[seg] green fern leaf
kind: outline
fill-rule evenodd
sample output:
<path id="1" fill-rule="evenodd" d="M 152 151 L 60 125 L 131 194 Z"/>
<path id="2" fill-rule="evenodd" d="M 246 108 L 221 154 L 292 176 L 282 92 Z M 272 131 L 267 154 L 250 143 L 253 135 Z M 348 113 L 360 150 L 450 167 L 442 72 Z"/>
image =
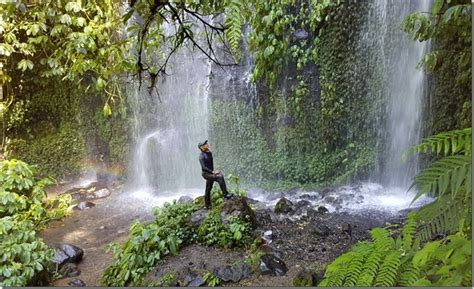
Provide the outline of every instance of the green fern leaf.
<path id="1" fill-rule="evenodd" d="M 467 129 L 448 131 L 450 132 L 445 132 L 432 136 L 423 139 L 421 143 L 415 146 L 408 148 L 402 155 L 402 159 L 406 159 L 407 155 L 413 153 L 418 152 L 418 153 L 422 152 L 426 153 L 429 146 L 431 152 L 437 155 L 441 154 L 443 151 L 445 156 L 449 155 L 449 151 L 452 154 L 457 154 L 462 152 L 466 155 L 471 155 L 471 144 L 472 128 L 465 128 Z"/>
<path id="2" fill-rule="evenodd" d="M 414 179 L 414 185 L 416 185 L 418 192 L 412 202 L 425 193 L 432 193 L 437 197 L 441 196 L 448 191 L 450 187 L 453 197 L 457 194 L 461 185 L 457 185 L 464 183 L 468 184 L 470 181 L 470 175 L 467 174 L 471 171 L 471 157 L 466 155 L 457 155 L 455 156 L 449 156 L 435 162 L 418 174 Z M 466 189 L 465 193 L 470 194 L 472 190 L 471 187 L 467 188 Z"/>
<path id="3" fill-rule="evenodd" d="M 397 282 L 398 270 L 401 264 L 400 259 L 400 252 L 396 251 L 389 253 L 381 266 L 374 283 L 375 286 L 384 286 L 386 287 L 395 286 Z"/>

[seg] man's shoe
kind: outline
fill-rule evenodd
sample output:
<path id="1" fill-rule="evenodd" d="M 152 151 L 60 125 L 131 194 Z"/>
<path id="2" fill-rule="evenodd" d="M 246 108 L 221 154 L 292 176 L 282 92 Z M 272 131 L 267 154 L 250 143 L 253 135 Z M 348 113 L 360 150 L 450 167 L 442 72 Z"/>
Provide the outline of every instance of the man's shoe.
<path id="1" fill-rule="evenodd" d="M 222 195 L 225 197 L 223 198 L 230 199 L 232 198 L 232 195 L 230 194 L 229 194 Z"/>
<path id="2" fill-rule="evenodd" d="M 205 206 L 205 209 L 210 210 L 211 208 L 211 206 Z"/>

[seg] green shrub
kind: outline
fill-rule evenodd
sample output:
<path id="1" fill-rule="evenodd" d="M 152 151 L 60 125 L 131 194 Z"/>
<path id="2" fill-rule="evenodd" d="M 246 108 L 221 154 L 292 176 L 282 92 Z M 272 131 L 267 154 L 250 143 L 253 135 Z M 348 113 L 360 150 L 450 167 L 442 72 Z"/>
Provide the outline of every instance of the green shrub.
<path id="1" fill-rule="evenodd" d="M 142 285 L 143 277 L 158 264 L 163 257 L 170 254 L 176 254 L 183 245 L 196 241 L 209 245 L 216 245 L 225 247 L 242 246 L 248 243 L 250 237 L 251 227 L 245 220 L 241 220 L 236 217 L 229 218 L 228 224 L 223 224 L 220 217 L 222 198 L 217 188 L 212 191 L 213 197 L 213 209 L 197 230 L 189 226 L 187 222 L 194 212 L 203 208 L 203 204 L 195 202 L 185 204 L 175 203 L 167 203 L 161 208 L 155 208 L 155 220 L 148 224 L 135 223 L 131 226 L 129 239 L 122 245 L 115 243 L 109 245 L 108 250 L 113 252 L 114 258 L 112 263 L 102 275 L 101 282 L 103 286 L 137 286 Z"/>
<path id="2" fill-rule="evenodd" d="M 187 228 L 185 222 L 199 207 L 197 204 L 179 204 L 175 202 L 171 204 L 167 203 L 161 208 L 155 209 L 155 221 L 145 225 L 138 223 L 133 224 L 130 228 L 130 238 L 123 244 L 112 243 L 108 248 L 114 255 L 114 259 L 111 265 L 108 266 L 103 274 L 101 281 L 102 285 L 107 286 L 136 286 L 141 285 L 142 278 L 165 256 L 169 254 L 177 254 L 180 247 L 193 238 L 193 232 Z"/>
<path id="3" fill-rule="evenodd" d="M 35 231 L 45 227 L 49 221 L 60 219 L 66 215 L 70 204 L 70 196 L 66 195 L 58 200 L 44 201 L 44 186 L 52 182 L 48 179 L 37 179 L 35 169 L 23 162 L 14 159 L 0 162 L 0 252 L 2 252 L 0 259 L 0 285 L 7 286 L 47 285 L 48 277 L 52 270 L 49 266 L 54 253 L 42 240 L 37 237 Z"/>

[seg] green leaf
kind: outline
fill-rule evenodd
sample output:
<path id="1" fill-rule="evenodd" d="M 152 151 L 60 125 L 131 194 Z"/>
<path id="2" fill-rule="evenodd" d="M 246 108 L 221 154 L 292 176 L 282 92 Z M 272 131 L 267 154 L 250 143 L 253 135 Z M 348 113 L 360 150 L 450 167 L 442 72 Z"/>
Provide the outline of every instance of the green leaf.
<path id="1" fill-rule="evenodd" d="M 103 111 L 104 116 L 108 116 L 112 115 L 112 111 L 110 106 L 107 102 L 104 106 Z"/>
<path id="2" fill-rule="evenodd" d="M 432 8 L 432 14 L 435 15 L 439 13 L 444 4 L 444 0 L 435 0 L 433 5 Z"/>
<path id="3" fill-rule="evenodd" d="M 31 70 L 32 69 L 34 65 L 32 61 L 28 59 L 23 59 L 18 63 L 17 67 L 23 71 L 26 71 L 27 69 Z"/>
<path id="4" fill-rule="evenodd" d="M 270 57 L 273 53 L 275 49 L 274 47 L 270 45 L 271 46 L 266 47 L 266 49 L 264 51 L 264 57 L 266 58 Z"/>

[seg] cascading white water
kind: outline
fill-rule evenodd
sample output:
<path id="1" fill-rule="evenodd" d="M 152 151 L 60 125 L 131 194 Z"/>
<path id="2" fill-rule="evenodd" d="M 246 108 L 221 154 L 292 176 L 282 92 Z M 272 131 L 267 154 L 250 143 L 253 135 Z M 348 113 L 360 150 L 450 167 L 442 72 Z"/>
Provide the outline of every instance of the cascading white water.
<path id="1" fill-rule="evenodd" d="M 210 67 L 209 61 L 203 55 L 193 52 L 187 48 L 183 48 L 174 55 L 170 62 L 167 76 L 161 78 L 156 85 L 157 90 L 150 95 L 146 87 L 148 84 L 145 79 L 141 89 L 135 86 L 129 96 L 134 117 L 135 145 L 133 153 L 129 183 L 133 190 L 144 191 L 164 191 L 188 189 L 202 186 L 202 179 L 200 172 L 197 143 L 207 138 L 208 132 L 208 90 Z"/>
<path id="2" fill-rule="evenodd" d="M 378 124 L 381 130 L 380 135 L 385 143 L 383 153 L 383 167 L 378 178 L 385 186 L 390 187 L 408 188 L 412 177 L 416 174 L 418 167 L 418 159 L 413 155 L 408 162 L 402 162 L 401 155 L 407 148 L 415 144 L 420 140 L 422 101 L 425 93 L 426 75 L 422 69 L 418 69 L 417 65 L 429 48 L 429 43 L 412 41 L 399 27 L 405 16 L 416 11 L 429 12 L 432 0 L 403 1 L 395 0 L 376 0 L 367 18 L 368 25 L 366 29 L 376 29 L 379 36 L 377 40 L 365 39 L 361 41 L 371 41 L 374 49 L 378 50 L 378 65 L 382 66 L 384 84 L 381 88 L 381 93 L 386 99 L 386 122 Z"/>

